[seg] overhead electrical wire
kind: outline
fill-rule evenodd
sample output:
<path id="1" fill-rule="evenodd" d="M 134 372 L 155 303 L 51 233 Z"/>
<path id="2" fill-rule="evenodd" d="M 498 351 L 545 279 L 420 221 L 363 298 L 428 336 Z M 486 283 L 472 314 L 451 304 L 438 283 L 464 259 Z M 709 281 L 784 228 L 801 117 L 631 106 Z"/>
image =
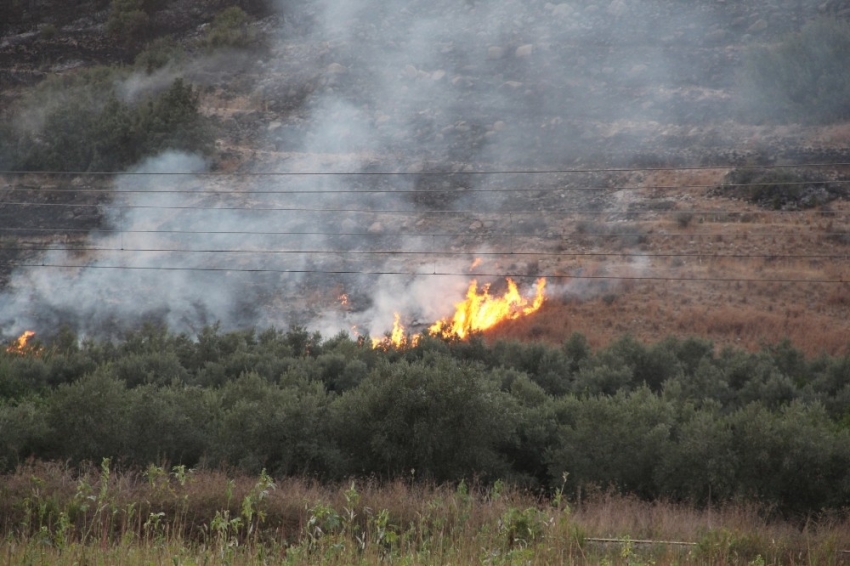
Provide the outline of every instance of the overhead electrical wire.
<path id="1" fill-rule="evenodd" d="M 252 250 L 73 247 L 41 247 L 7 248 L 20 251 L 59 251 L 145 253 L 261 254 L 424 256 L 495 256 L 580 257 L 589 256 L 630 257 L 661 257 L 709 259 L 719 258 L 806 259 L 847 260 L 848 255 L 826 254 L 763 254 L 584 252 L 462 252 L 417 250 Z M 746 214 L 768 214 L 801 212 L 789 210 L 764 210 L 752 211 L 644 209 L 640 210 L 611 210 L 580 208 L 553 210 L 484 211 L 446 210 L 399 210 L 286 207 L 262 208 L 252 207 L 132 205 L 108 203 L 46 203 L 2 202 L 6 206 L 99 207 L 126 209 L 181 210 L 242 210 L 250 212 L 269 211 L 414 215 L 441 214 L 507 216 L 518 215 L 589 214 L 643 214 L 650 213 L 673 214 L 726 215 L 732 218 Z M 668 172 L 730 169 L 736 165 L 662 168 L 607 168 L 589 169 L 391 172 L 387 171 L 321 172 L 122 172 L 0 171 L 0 175 L 104 176 L 120 175 L 147 176 L 248 177 L 282 176 L 289 177 L 334 176 L 434 176 L 583 174 L 609 172 Z M 535 193 L 584 191 L 663 190 L 721 187 L 725 188 L 759 186 L 765 183 L 739 183 L 739 184 L 619 186 L 610 187 L 506 189 L 493 188 L 471 189 L 349 189 L 327 190 L 239 190 L 221 191 L 165 189 L 116 191 L 107 189 L 79 188 L 42 188 L 12 187 L 10 192 L 23 191 L 109 193 L 115 195 L 130 193 L 163 193 L 207 195 L 321 194 L 446 194 L 474 192 Z M 16 267 L 45 268 L 262 273 L 422 276 L 528 277 L 528 274 L 456 272 L 440 272 L 436 269 L 415 272 L 411 271 L 334 269 L 286 269 L 230 267 L 150 266 L 42 263 L 18 263 Z M 365 236 L 447 237 L 469 235 L 469 232 L 451 233 L 399 234 L 299 232 L 148 230 L 0 228 L 4 232 L 60 231 L 134 233 L 154 234 L 319 235 L 328 237 Z M 790 283 L 849 283 L 842 279 L 703 277 L 591 275 L 553 273 L 535 275 L 550 278 L 627 280 L 638 281 Z M 775 165 L 754 167 L 761 170 L 776 169 L 849 166 L 850 163 L 820 163 L 816 164 Z M 600 237 L 650 236 L 644 233 L 597 234 L 576 232 L 559 236 Z M 845 184 L 847 180 L 775 183 L 771 186 L 795 186 L 817 184 Z M 664 234 L 663 237 L 688 237 L 692 239 L 716 235 Z M 507 232 L 502 236 L 520 238 L 526 235 Z M 835 211 L 815 211 L 822 215 L 835 215 Z M 845 232 L 829 231 L 824 234 L 849 235 Z"/>
<path id="2" fill-rule="evenodd" d="M 8 192 L 21 191 L 34 191 L 40 193 L 85 193 L 118 195 L 127 194 L 181 194 L 204 195 L 293 195 L 301 194 L 320 195 L 355 194 L 393 194 L 401 196 L 412 194 L 499 193 L 552 193 L 575 192 L 629 191 L 646 190 L 651 191 L 718 188 L 722 189 L 756 187 L 768 185 L 772 187 L 786 187 L 820 185 L 839 185 L 850 184 L 850 179 L 797 181 L 789 182 L 768 182 L 658 185 L 577 187 L 491 188 L 461 188 L 419 189 L 375 189 L 371 188 L 357 189 L 293 189 L 269 190 L 263 189 L 233 190 L 159 189 L 128 189 L 69 187 L 43 187 L 13 186 L 8 188 Z"/>
<path id="3" fill-rule="evenodd" d="M 667 258 L 671 257 L 682 258 L 717 259 L 722 258 L 782 260 L 787 259 L 830 259 L 837 260 L 850 258 L 850 252 L 846 254 L 763 254 L 729 253 L 725 254 L 711 253 L 642 253 L 622 251 L 618 252 L 590 252 L 568 251 L 550 252 L 528 251 L 488 251 L 462 252 L 439 250 L 281 250 L 270 249 L 258 250 L 234 249 L 188 249 L 154 248 L 100 247 L 24 247 L 8 246 L 3 249 L 10 251 L 120 252 L 125 253 L 170 253 L 203 254 L 286 255 L 316 255 L 320 254 L 333 255 L 372 255 L 417 256 L 430 255 L 467 257 L 474 256 L 494 256 L 575 257 L 590 256 L 649 258 Z"/>
<path id="4" fill-rule="evenodd" d="M 51 234 L 77 233 L 97 235 L 104 234 L 159 234 L 182 235 L 296 236 L 387 238 L 397 237 L 414 238 L 442 238 L 484 236 L 489 238 L 498 237 L 513 238 L 536 237 L 540 235 L 511 232 L 499 232 L 487 231 L 483 233 L 470 233 L 470 231 L 452 232 L 354 232 L 296 231 L 253 231 L 231 230 L 180 230 L 158 229 L 143 230 L 104 228 L 38 228 L 4 227 L 0 226 L 0 232 L 21 233 L 41 232 Z M 687 233 L 632 232 L 615 231 L 599 233 L 574 231 L 557 233 L 558 238 L 633 238 L 638 237 L 685 238 L 696 239 L 724 237 L 724 234 L 691 232 Z M 818 230 L 816 236 L 850 236 L 850 231 L 828 230 Z M 763 231 L 747 237 L 752 238 L 756 236 L 772 237 L 776 234 L 771 231 Z"/>
<path id="5" fill-rule="evenodd" d="M 567 208 L 555 210 L 518 210 L 498 211 L 476 210 L 410 210 L 334 208 L 285 206 L 273 207 L 223 206 L 173 205 L 137 205 L 105 203 L 46 203 L 4 202 L 0 201 L 0 205 L 72 208 L 92 208 L 99 207 L 115 209 L 140 210 L 179 210 L 277 212 L 343 213 L 413 215 L 440 214 L 453 215 L 493 215 L 497 216 L 526 215 L 579 214 L 583 215 L 626 214 L 634 215 L 646 213 L 667 214 L 689 213 L 703 215 L 782 214 L 799 214 L 802 210 L 767 210 L 732 212 L 720 210 L 677 209 L 659 208 L 655 209 L 647 208 L 629 210 L 581 208 Z M 822 215 L 838 215 L 841 211 L 819 210 L 815 213 Z"/>
<path id="6" fill-rule="evenodd" d="M 834 162 L 830 163 L 808 163 L 761 165 L 744 166 L 739 164 L 730 164 L 703 166 L 657 167 L 626 167 L 542 169 L 508 169 L 449 171 L 305 171 L 298 172 L 292 171 L 160 171 L 68 171 L 46 170 L 0 170 L 0 176 L 5 175 L 16 176 L 29 175 L 84 176 L 185 176 L 257 177 L 270 176 L 415 176 L 486 175 L 539 175 L 617 172 L 643 172 L 696 171 L 744 168 L 753 169 L 787 169 L 817 167 L 837 167 L 850 166 L 850 162 Z"/>
<path id="7" fill-rule="evenodd" d="M 104 270 L 166 271 L 215 272 L 251 273 L 294 274 L 355 275 L 392 276 L 407 276 L 411 277 L 434 276 L 493 277 L 565 279 L 594 280 L 666 281 L 673 282 L 786 283 L 850 284 L 850 280 L 834 279 L 778 278 L 774 279 L 730 277 L 687 277 L 600 275 L 591 275 L 552 273 L 539 273 L 531 275 L 524 273 L 499 273 L 443 271 L 395 271 L 389 270 L 299 269 L 247 268 L 221 267 L 155 266 L 123 266 L 90 264 L 86 265 L 34 263 L 36 264 L 19 264 L 19 267 L 40 268 L 58 268 Z"/>

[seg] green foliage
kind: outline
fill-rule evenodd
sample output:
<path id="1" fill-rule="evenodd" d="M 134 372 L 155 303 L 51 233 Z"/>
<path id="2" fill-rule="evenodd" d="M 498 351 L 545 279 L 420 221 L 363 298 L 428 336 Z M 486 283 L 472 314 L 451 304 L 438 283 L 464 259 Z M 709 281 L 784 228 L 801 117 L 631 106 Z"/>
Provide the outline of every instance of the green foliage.
<path id="1" fill-rule="evenodd" d="M 185 59 L 186 55 L 182 48 L 171 38 L 164 37 L 158 38 L 149 43 L 135 58 L 134 63 L 135 68 L 149 74 L 168 65 L 174 65 L 180 63 Z"/>
<path id="2" fill-rule="evenodd" d="M 527 508 L 523 510 L 511 507 L 503 515 L 499 521 L 499 531 L 505 538 L 508 547 L 520 546 L 524 547 L 532 544 L 543 536 L 548 518 L 546 514 L 535 508 Z"/>
<path id="3" fill-rule="evenodd" d="M 550 478 L 560 478 L 566 472 L 572 485 L 591 484 L 611 486 L 647 497 L 659 496 L 654 476 L 658 463 L 671 444 L 676 423 L 674 407 L 655 396 L 646 388 L 631 394 L 621 392 L 614 396 L 593 397 L 583 400 L 568 397 L 560 400 L 558 410 L 560 423 L 556 444 L 550 448 Z"/>
<path id="4" fill-rule="evenodd" d="M 145 11 L 144 0 L 111 0 L 106 29 L 110 36 L 120 39 L 129 47 L 136 45 L 147 35 L 150 22 L 149 14 Z"/>
<path id="5" fill-rule="evenodd" d="M 57 27 L 53 24 L 48 23 L 42 26 L 39 31 L 39 34 L 41 38 L 48 41 L 54 39 L 58 35 L 58 31 Z"/>
<path id="6" fill-rule="evenodd" d="M 341 395 L 334 408 L 339 445 L 344 448 L 354 470 L 373 470 L 394 478 L 414 470 L 417 476 L 442 481 L 477 475 L 495 477 L 507 470 L 496 448 L 509 439 L 514 425 L 511 418 L 512 404 L 509 396 L 499 391 L 496 383 L 474 367 L 463 366 L 442 356 L 428 362 L 384 364 L 375 369 L 357 388 Z"/>
<path id="7" fill-rule="evenodd" d="M 33 170 L 121 170 L 146 157 L 168 150 L 180 150 L 207 153 L 212 151 L 212 130 L 209 121 L 200 114 L 198 96 L 193 87 L 178 78 L 164 91 L 148 95 L 138 102 L 129 102 L 119 97 L 117 86 L 126 77 L 122 71 L 107 67 L 99 67 L 71 76 L 58 77 L 45 81 L 29 98 L 24 100 L 16 122 L 6 124 L 6 135 L 13 136 L 16 142 L 6 141 L 6 158 L 17 168 Z"/>
<path id="8" fill-rule="evenodd" d="M 777 210 L 784 209 L 804 209 L 822 205 L 846 194 L 846 190 L 838 183 L 831 182 L 821 173 L 815 171 L 776 169 L 764 169 L 753 167 L 732 169 L 725 177 L 723 184 L 717 193 L 742 199 L 765 208 Z"/>
<path id="9" fill-rule="evenodd" d="M 850 98 L 850 23 L 839 19 L 822 18 L 806 24 L 800 32 L 786 37 L 776 45 L 754 47 L 747 55 L 741 77 L 741 85 L 744 92 L 746 117 L 784 122 L 830 123 L 850 118 L 850 107 L 847 103 Z"/>
<path id="10" fill-rule="evenodd" d="M 116 342 L 81 341 L 66 329 L 26 356 L 0 349 L 0 469 L 9 470 L 32 456 L 78 463 L 107 457 L 130 467 L 165 462 L 180 466 L 226 466 L 258 473 L 264 469 L 275 475 L 307 475 L 331 479 L 368 476 L 453 482 L 462 478 L 506 482 L 534 489 L 557 488 L 562 495 L 595 486 L 639 495 L 705 504 L 747 498 L 767 503 L 784 512 L 798 514 L 850 506 L 850 357 L 807 359 L 787 341 L 754 353 L 731 349 L 716 353 L 710 341 L 668 339 L 648 347 L 627 336 L 594 353 L 578 334 L 559 347 L 520 343 L 466 344 L 429 340 L 404 351 L 381 351 L 341 334 L 327 341 L 303 329 L 225 332 L 213 325 L 193 336 L 175 335 L 164 328 L 147 324 Z M 232 530 L 230 520 L 243 518 L 234 509 L 219 522 Z"/>
<path id="11" fill-rule="evenodd" d="M 256 41 L 256 34 L 249 26 L 250 18 L 239 6 L 232 6 L 217 14 L 207 31 L 202 43 L 209 49 L 230 48 L 245 48 Z"/>

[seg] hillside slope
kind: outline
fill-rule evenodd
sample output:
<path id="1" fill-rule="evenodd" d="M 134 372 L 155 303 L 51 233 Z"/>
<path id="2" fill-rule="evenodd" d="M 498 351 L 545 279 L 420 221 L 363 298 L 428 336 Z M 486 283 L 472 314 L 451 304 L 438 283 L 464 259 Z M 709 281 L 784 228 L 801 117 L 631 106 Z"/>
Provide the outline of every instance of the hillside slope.
<path id="1" fill-rule="evenodd" d="M 191 332 L 218 320 L 226 326 L 305 324 L 330 335 L 344 328 L 380 335 L 392 327 L 394 311 L 415 331 L 450 313 L 472 276 L 498 284 L 509 275 L 527 287 L 539 276 L 548 277 L 548 300 L 539 314 L 497 327 L 491 336 L 559 342 L 577 330 L 598 346 L 626 332 L 650 341 L 671 334 L 699 334 L 722 344 L 755 347 L 787 337 L 809 354 L 844 352 L 850 325 L 846 183 L 850 128 L 838 102 L 836 114 L 825 111 L 830 99 L 784 101 L 754 81 L 753 52 L 790 44 L 807 25 L 846 21 L 847 2 L 682 2 L 622 0 L 594 2 L 415 2 L 276 5 L 242 2 L 246 22 L 217 18 L 230 2 L 140 2 L 146 23 L 128 36 L 114 33 L 117 2 L 15 3 L 0 15 L 0 92 L 5 122 L 32 137 L 34 147 L 50 143 L 48 104 L 26 106 L 50 77 L 75 77 L 98 65 L 124 66 L 106 88 L 130 108 L 159 95 L 179 77 L 191 86 L 214 134 L 214 150 L 202 160 L 185 153 L 151 154 L 126 166 L 133 176 L 89 175 L 7 174 L 0 186 L 4 293 L 0 334 L 10 337 L 31 326 L 46 334 L 67 323 L 84 333 L 106 334 L 151 318 Z M 825 61 L 821 67 L 823 82 L 844 72 Z M 6 169 L 17 169 L 12 144 L 7 144 Z M 186 150 L 170 141 L 162 149 Z"/>

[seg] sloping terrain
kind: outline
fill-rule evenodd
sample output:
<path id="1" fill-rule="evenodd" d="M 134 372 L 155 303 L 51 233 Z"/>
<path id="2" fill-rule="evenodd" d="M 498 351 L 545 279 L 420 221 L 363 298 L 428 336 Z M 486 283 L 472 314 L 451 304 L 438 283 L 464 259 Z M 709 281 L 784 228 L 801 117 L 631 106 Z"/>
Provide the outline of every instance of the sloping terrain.
<path id="1" fill-rule="evenodd" d="M 167 175 L 193 166 L 189 155 L 154 157 L 123 177 L 7 174 L 0 189 L 0 226 L 17 237 L 5 246 L 0 332 L 11 336 L 28 326 L 47 333 L 66 322 L 90 334 L 151 317 L 190 331 L 218 320 L 229 326 L 301 323 L 327 334 L 353 327 L 377 335 L 389 330 L 396 310 L 414 331 L 450 313 L 472 276 L 498 285 L 508 275 L 528 286 L 538 277 L 548 277 L 548 300 L 539 313 L 495 328 L 491 336 L 558 342 L 577 331 L 599 346 L 626 332 L 653 341 L 672 333 L 705 335 L 720 345 L 758 346 L 788 337 L 808 354 L 844 352 L 850 328 L 846 182 L 850 128 L 843 122 L 788 121 L 766 101 L 756 111 L 742 89 L 747 50 L 775 43 L 820 17 L 844 20 L 850 4 L 839 2 L 614 2 L 484 2 L 316 3 L 275 7 L 242 5 L 255 18 L 248 26 L 257 41 L 237 50 L 203 50 L 197 47 L 223 3 L 166 2 L 151 11 L 148 38 L 170 36 L 189 55 L 150 73 L 136 72 L 122 82 L 123 92 L 152 90 L 179 76 L 196 87 L 201 110 L 216 126 L 215 152 L 196 176 Z M 146 42 L 131 46 L 104 31 L 110 7 L 89 2 L 73 14 L 33 8 L 9 19 L 0 42 L 0 99 L 9 109 L 49 74 L 73 74 L 96 64 L 130 63 Z M 789 173 L 784 179 L 735 183 L 743 171 Z M 749 192 L 761 181 L 770 196 L 757 198 Z M 121 302 L 130 289 L 134 305 Z"/>

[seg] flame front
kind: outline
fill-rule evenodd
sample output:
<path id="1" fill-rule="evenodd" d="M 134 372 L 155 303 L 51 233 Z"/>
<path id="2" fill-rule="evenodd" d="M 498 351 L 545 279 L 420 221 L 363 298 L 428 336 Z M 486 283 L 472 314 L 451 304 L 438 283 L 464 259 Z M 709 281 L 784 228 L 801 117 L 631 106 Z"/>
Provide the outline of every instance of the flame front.
<path id="1" fill-rule="evenodd" d="M 20 336 L 10 345 L 7 347 L 6 351 L 9 353 L 23 354 L 26 352 L 29 340 L 35 335 L 35 331 L 27 330 Z"/>
<path id="2" fill-rule="evenodd" d="M 429 333 L 434 336 L 465 338 L 470 332 L 486 330 L 506 320 L 512 320 L 535 312 L 543 305 L 546 280 L 543 278 L 537 279 L 535 296 L 533 300 L 524 297 L 519 293 L 516 283 L 508 277 L 507 281 L 508 289 L 501 297 L 491 295 L 487 284 L 479 291 L 477 281 L 473 280 L 470 284 L 464 301 L 455 305 L 456 309 L 454 316 L 437 322 L 429 328 Z"/>
<path id="3" fill-rule="evenodd" d="M 401 321 L 399 313 L 394 313 L 394 321 L 392 330 L 390 334 L 381 338 L 372 338 L 372 347 L 387 350 L 391 348 L 403 348 L 409 346 L 415 346 L 419 340 L 418 334 L 409 338 Z"/>

